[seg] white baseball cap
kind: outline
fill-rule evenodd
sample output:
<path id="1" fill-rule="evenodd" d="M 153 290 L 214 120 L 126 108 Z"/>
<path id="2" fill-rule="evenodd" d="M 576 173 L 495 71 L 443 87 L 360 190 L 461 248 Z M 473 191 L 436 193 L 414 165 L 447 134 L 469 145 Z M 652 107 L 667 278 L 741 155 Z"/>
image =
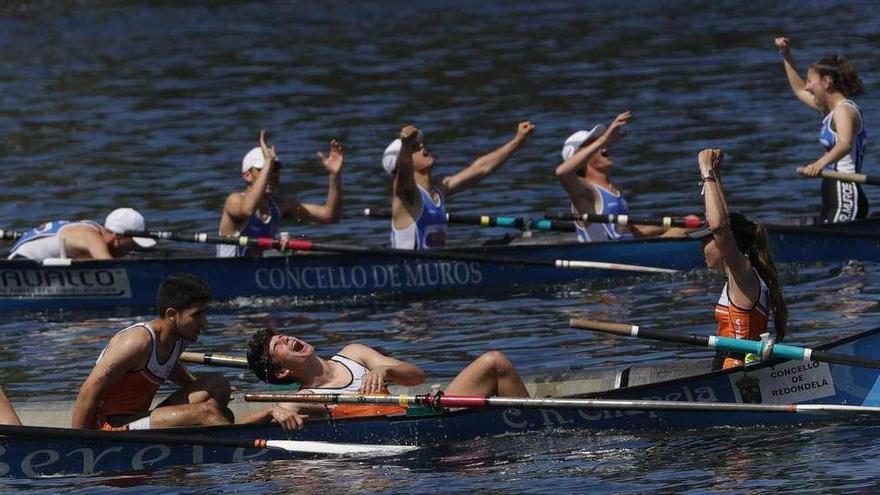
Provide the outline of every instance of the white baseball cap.
<path id="1" fill-rule="evenodd" d="M 243 173 L 253 168 L 262 169 L 266 163 L 262 153 L 262 149 L 259 147 L 255 147 L 248 152 L 244 157 L 242 161 L 242 173 Z M 276 162 L 279 161 L 276 155 Z"/>
<path id="2" fill-rule="evenodd" d="M 565 140 L 561 153 L 563 160 L 566 160 L 573 156 L 578 149 L 601 136 L 606 131 L 606 127 L 602 124 L 598 124 L 589 131 L 581 130 L 574 133 Z"/>
<path id="3" fill-rule="evenodd" d="M 127 231 L 146 231 L 145 221 L 142 215 L 132 208 L 118 208 L 110 213 L 107 217 L 104 224 L 104 228 L 111 232 L 118 234 L 123 234 Z M 141 237 L 132 237 L 133 241 L 138 245 L 142 247 L 147 248 L 154 246 L 156 243 L 156 239 Z"/>
<path id="4" fill-rule="evenodd" d="M 397 161 L 402 145 L 402 141 L 398 138 L 391 142 L 386 148 L 383 154 L 382 163 L 383 167 L 388 174 L 392 175 L 395 173 Z M 420 129 L 417 134 L 417 143 L 423 143 L 423 134 Z"/>

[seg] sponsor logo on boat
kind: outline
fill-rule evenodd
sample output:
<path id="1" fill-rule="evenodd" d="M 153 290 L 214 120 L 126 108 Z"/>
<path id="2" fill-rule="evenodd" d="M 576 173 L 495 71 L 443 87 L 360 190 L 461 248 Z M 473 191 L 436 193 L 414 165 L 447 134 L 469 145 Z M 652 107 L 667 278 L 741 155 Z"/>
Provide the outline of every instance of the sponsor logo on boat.
<path id="1" fill-rule="evenodd" d="M 835 392 L 835 388 L 829 365 L 825 363 L 813 361 L 809 362 L 790 362 L 750 372 L 737 373 L 730 376 L 737 402 L 773 404 L 784 404 L 795 403 L 832 396 Z"/>
<path id="2" fill-rule="evenodd" d="M 205 447 L 174 445 L 153 444 L 137 448 L 129 448 L 121 446 L 102 448 L 73 448 L 68 450 L 38 449 L 10 452 L 5 445 L 0 445 L 0 476 L 19 475 L 30 477 L 59 473 L 68 473 L 93 474 L 111 470 L 143 470 L 168 464 L 201 464 L 206 462 L 241 461 L 257 458 L 266 454 L 269 450 L 260 450 L 237 448 L 228 450 L 232 455 L 218 456 L 215 448 L 208 448 L 212 453 L 209 458 L 205 456 Z M 218 449 L 226 453 L 227 449 Z"/>
<path id="3" fill-rule="evenodd" d="M 655 418 L 659 415 L 654 411 L 621 410 L 583 409 L 538 409 L 540 421 L 534 421 L 534 416 L 520 409 L 510 409 L 503 411 L 502 418 L 506 426 L 514 430 L 532 429 L 538 427 L 562 427 L 579 424 L 585 421 L 596 421 L 613 420 L 633 416 L 644 415 L 649 418 Z M 712 386 L 697 387 L 681 386 L 662 395 L 639 397 L 638 400 L 644 400 L 718 402 L 718 397 Z"/>
<path id="4" fill-rule="evenodd" d="M 129 280 L 125 269 L 83 269 L 59 268 L 57 269 L 8 269 L 0 270 L 0 297 L 28 297 L 32 298 L 83 297 L 106 297 L 131 298 L 131 292 Z"/>
<path id="5" fill-rule="evenodd" d="M 377 289 L 423 287 L 444 287 L 471 286 L 481 284 L 483 277 L 479 262 L 443 261 L 408 261 L 397 264 L 387 264 L 364 266 L 331 266 L 264 268 L 255 270 L 255 283 L 261 290 L 342 289 Z"/>

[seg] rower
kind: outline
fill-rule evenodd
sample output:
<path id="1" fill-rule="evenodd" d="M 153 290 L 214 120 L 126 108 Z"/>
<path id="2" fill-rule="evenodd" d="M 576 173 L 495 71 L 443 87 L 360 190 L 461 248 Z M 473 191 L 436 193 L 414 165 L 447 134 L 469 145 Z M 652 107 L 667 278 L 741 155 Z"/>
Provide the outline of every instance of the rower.
<path id="1" fill-rule="evenodd" d="M 718 336 L 741 339 L 761 340 L 761 334 L 766 332 L 768 317 L 772 309 L 777 342 L 783 340 L 787 326 L 787 308 L 783 298 L 775 266 L 767 242 L 767 234 L 763 225 L 754 223 L 739 213 L 729 212 L 721 183 L 720 169 L 723 155 L 719 149 L 706 149 L 699 152 L 698 160 L 704 192 L 706 215 L 708 227 L 691 233 L 689 237 L 702 239 L 702 250 L 708 267 L 726 273 L 727 280 L 715 308 Z M 743 356 L 724 353 L 717 356 L 714 368 L 729 368 L 743 364 Z"/>
<path id="2" fill-rule="evenodd" d="M 61 220 L 44 223 L 38 227 L 27 232 L 16 242 L 10 252 L 9 259 L 24 258 L 40 261 L 52 258 L 93 259 L 111 259 L 125 256 L 137 246 L 144 248 L 153 247 L 156 243 L 155 239 L 139 237 L 130 237 L 122 235 L 127 231 L 146 231 L 144 217 L 133 208 L 120 208 L 111 212 L 106 218 L 103 226 L 89 220 L 73 222 Z"/>
<path id="3" fill-rule="evenodd" d="M 242 160 L 241 173 L 246 186 L 244 191 L 231 193 L 227 198 L 222 212 L 219 233 L 224 236 L 275 237 L 282 219 L 291 219 L 297 222 L 312 221 L 322 223 L 337 223 L 341 219 L 343 146 L 335 140 L 331 140 L 329 154 L 317 153 L 330 178 L 326 202 L 322 205 L 301 202 L 292 195 L 278 197 L 274 194 L 278 188 L 281 164 L 277 159 L 274 146 L 270 147 L 265 142 L 265 131 L 260 132 L 260 146 L 249 151 Z M 233 245 L 217 245 L 217 257 L 261 256 L 263 250 Z"/>
<path id="4" fill-rule="evenodd" d="M 867 134 L 860 109 L 850 98 L 864 94 L 864 86 L 852 64 L 842 55 L 825 56 L 809 66 L 806 82 L 799 74 L 790 51 L 790 40 L 786 37 L 777 37 L 774 42 L 782 55 L 786 74 L 792 90 L 797 98 L 804 104 L 823 113 L 824 117 L 819 135 L 819 140 L 824 149 L 823 155 L 804 168 L 803 175 L 807 177 L 817 177 L 824 169 L 847 173 L 862 173 Z M 823 178 L 821 189 L 822 201 L 820 220 L 824 223 L 846 222 L 866 217 L 869 209 L 868 200 L 858 183 Z"/>
<path id="5" fill-rule="evenodd" d="M 271 329 L 261 329 L 251 337 L 247 354 L 249 367 L 259 379 L 274 384 L 283 384 L 296 381 L 303 385 L 298 394 L 388 394 L 386 382 L 409 386 L 421 384 L 426 379 L 420 367 L 384 355 L 372 348 L 359 344 L 348 344 L 329 360 L 318 357 L 313 346 L 300 339 L 275 332 Z M 460 372 L 443 393 L 454 395 L 498 395 L 508 397 L 529 397 L 523 382 L 514 366 L 502 352 L 492 351 L 482 355 Z M 285 429 L 302 427 L 304 417 L 327 414 L 324 406 L 283 403 L 251 415 L 241 422 L 257 422 L 276 421 Z M 333 418 L 404 413 L 404 409 L 397 406 L 385 406 L 337 405 L 328 411 Z"/>
<path id="6" fill-rule="evenodd" d="M 80 388 L 73 410 L 72 428 L 115 430 L 134 430 L 180 426 L 229 424 L 233 422 L 232 412 L 227 408 L 230 397 L 230 385 L 221 375 L 206 375 L 196 379 L 178 359 L 188 343 L 195 342 L 207 325 L 205 310 L 212 297 L 211 289 L 204 281 L 194 275 L 184 274 L 172 274 L 162 281 L 157 292 L 158 317 L 150 321 L 134 324 L 116 334 L 101 353 L 94 367 Z M 161 384 L 169 379 L 181 388 L 151 410 L 151 404 Z"/>
<path id="7" fill-rule="evenodd" d="M 534 125 L 529 122 L 521 122 L 513 139 L 497 149 L 478 158 L 469 165 L 455 174 L 433 181 L 431 173 L 436 159 L 428 151 L 422 131 L 411 125 L 401 128 L 400 139 L 395 139 L 384 151 L 382 163 L 386 172 L 393 176 L 392 220 L 391 247 L 399 249 L 426 249 L 444 246 L 446 241 L 446 222 L 445 203 L 447 198 L 477 183 L 495 172 L 524 142 L 534 129 Z"/>
<path id="8" fill-rule="evenodd" d="M 563 161 L 556 169 L 556 174 L 570 198 L 572 213 L 579 214 L 628 215 L 628 206 L 621 191 L 610 179 L 613 161 L 609 151 L 609 146 L 621 137 L 623 127 L 632 119 L 632 113 L 628 110 L 618 115 L 607 128 L 602 124 L 595 125 L 590 131 L 579 130 L 566 139 L 561 153 Z M 652 236 L 679 237 L 686 235 L 687 230 L 679 228 L 668 229 L 660 226 L 634 225 L 623 227 L 614 224 L 586 223 L 579 220 L 574 221 L 579 242 L 590 242 L 613 241 Z"/>

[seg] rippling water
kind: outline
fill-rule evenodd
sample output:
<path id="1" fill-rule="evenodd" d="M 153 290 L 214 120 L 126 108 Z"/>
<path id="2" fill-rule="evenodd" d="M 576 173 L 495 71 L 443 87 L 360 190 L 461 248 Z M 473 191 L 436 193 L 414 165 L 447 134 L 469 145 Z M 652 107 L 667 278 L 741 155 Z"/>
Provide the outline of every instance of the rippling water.
<path id="1" fill-rule="evenodd" d="M 331 226 L 288 226 L 296 235 L 377 244 L 387 241 L 387 222 L 358 218 L 361 208 L 387 206 L 390 185 L 379 164 L 382 150 L 406 121 L 421 126 L 438 161 L 438 175 L 450 173 L 512 137 L 518 120 L 534 121 L 536 133 L 497 175 L 451 201 L 450 210 L 526 215 L 565 207 L 564 195 L 553 174 L 565 136 L 631 108 L 636 115 L 625 138 L 613 148 L 616 175 L 636 213 L 684 213 L 701 210 L 694 161 L 701 146 L 720 146 L 729 153 L 724 180 L 734 207 L 761 218 L 816 214 L 819 183 L 796 178 L 793 168 L 810 162 L 821 152 L 815 137 L 820 118 L 791 97 L 772 38 L 779 33 L 791 34 L 801 68 L 827 52 L 841 51 L 854 60 L 870 92 L 860 100 L 870 131 L 877 105 L 873 81 L 879 67 L 880 17 L 870 8 L 845 3 L 803 2 L 756 8 L 733 2 L 424 2 L 391 4 L 286 2 L 140 2 L 37 1 L 0 4 L 0 157 L 3 161 L 1 227 L 23 229 L 53 218 L 102 218 L 116 206 L 133 206 L 144 212 L 150 226 L 214 232 L 225 195 L 240 187 L 239 162 L 262 128 L 269 129 L 284 163 L 283 188 L 308 201 L 322 201 L 328 180 L 314 154 L 335 137 L 346 145 L 344 222 Z M 314 492 L 684 492 L 870 491 L 876 484 L 880 443 L 876 426 L 848 424 L 814 428 L 698 430 L 636 434 L 555 432 L 475 440 L 389 460 L 251 463 L 166 470 L 148 476 L 0 482 L 4 492 L 88 492 L 124 487 L 135 493 L 211 493 L 223 488 L 249 493 L 297 491 Z M 636 278 L 579 284 L 507 298 L 449 298 L 418 301 L 337 301 L 310 303 L 245 299 L 217 306 L 198 348 L 215 352 L 241 352 L 247 329 L 267 322 L 309 340 L 328 353 L 354 339 L 419 364 L 433 377 L 450 377 L 484 349 L 503 349 L 524 372 L 707 356 L 706 351 L 612 338 L 567 328 L 572 315 L 710 333 L 713 300 L 722 282 L 717 276 L 697 271 L 678 278 Z M 21 314 L 0 324 L 0 380 L 13 399 L 71 399 L 109 335 L 146 314 L 119 312 Z M 783 267 L 792 320 L 792 342 L 814 344 L 880 325 L 877 264 L 855 263 Z M 503 232 L 456 226 L 449 235 L 454 243 Z M 261 388 L 253 378 L 226 372 L 243 391 Z"/>

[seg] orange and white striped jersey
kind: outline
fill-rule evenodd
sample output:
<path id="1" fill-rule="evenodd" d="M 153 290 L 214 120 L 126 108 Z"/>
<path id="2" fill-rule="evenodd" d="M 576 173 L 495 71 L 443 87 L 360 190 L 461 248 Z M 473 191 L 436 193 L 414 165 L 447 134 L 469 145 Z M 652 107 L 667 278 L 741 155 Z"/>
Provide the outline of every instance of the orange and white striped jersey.
<path id="1" fill-rule="evenodd" d="M 760 335 L 765 332 L 767 328 L 769 308 L 769 289 L 756 270 L 754 272 L 759 281 L 760 287 L 760 294 L 754 305 L 750 308 L 742 308 L 730 302 L 727 283 L 724 287 L 715 308 L 715 316 L 718 328 L 717 335 L 730 338 L 754 340 L 760 340 Z M 742 360 L 728 356 L 723 360 L 722 369 L 742 365 Z"/>

